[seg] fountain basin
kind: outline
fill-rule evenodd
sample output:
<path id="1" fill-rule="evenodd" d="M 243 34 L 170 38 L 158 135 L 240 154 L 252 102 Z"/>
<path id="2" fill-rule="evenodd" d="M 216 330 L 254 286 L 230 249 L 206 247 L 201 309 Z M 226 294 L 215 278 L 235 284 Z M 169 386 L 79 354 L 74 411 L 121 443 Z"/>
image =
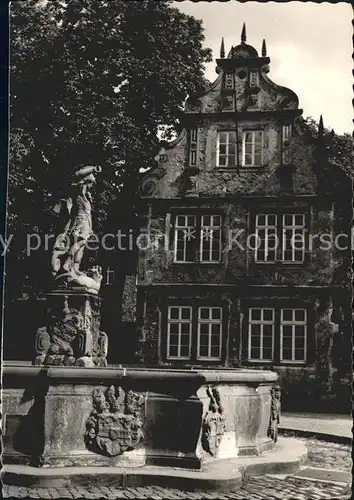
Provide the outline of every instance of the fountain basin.
<path id="1" fill-rule="evenodd" d="M 3 460 L 5 464 L 21 464 L 47 467 L 139 467 L 146 466 L 177 467 L 185 469 L 200 469 L 216 460 L 256 456 L 274 447 L 275 439 L 270 430 L 270 423 L 275 420 L 272 415 L 272 390 L 278 379 L 276 372 L 244 369 L 222 370 L 175 370 L 171 369 L 55 367 L 6 365 L 3 371 L 3 429 L 4 447 Z"/>

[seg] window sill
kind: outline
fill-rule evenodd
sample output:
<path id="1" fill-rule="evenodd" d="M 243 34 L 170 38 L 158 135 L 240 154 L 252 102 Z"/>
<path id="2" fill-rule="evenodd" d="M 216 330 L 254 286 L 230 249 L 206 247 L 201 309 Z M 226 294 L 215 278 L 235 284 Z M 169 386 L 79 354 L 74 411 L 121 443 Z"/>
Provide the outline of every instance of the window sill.
<path id="1" fill-rule="evenodd" d="M 261 171 L 268 165 L 258 165 L 256 166 L 246 166 L 248 167 L 242 166 L 239 167 L 235 166 L 226 167 L 224 166 L 216 166 L 215 169 L 216 171 L 221 173 L 234 172 L 247 172 L 245 173 L 252 172 L 256 172 Z"/>
<path id="2" fill-rule="evenodd" d="M 178 266 L 183 265 L 181 266 L 201 265 L 209 265 L 214 266 L 222 264 L 222 261 L 207 262 L 203 261 L 195 261 L 191 262 L 175 262 L 171 263 L 175 266 Z"/>

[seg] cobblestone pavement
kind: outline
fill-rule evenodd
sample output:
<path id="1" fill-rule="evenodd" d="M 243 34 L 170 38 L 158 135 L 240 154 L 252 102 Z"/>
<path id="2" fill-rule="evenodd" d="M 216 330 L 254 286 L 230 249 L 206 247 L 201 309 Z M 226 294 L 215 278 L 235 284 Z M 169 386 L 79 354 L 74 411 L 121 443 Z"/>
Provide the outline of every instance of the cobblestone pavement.
<path id="1" fill-rule="evenodd" d="M 218 500 L 238 499 L 247 500 L 318 500 L 326 499 L 333 500 L 347 500 L 350 496 L 350 488 L 337 485 L 304 480 L 290 477 L 285 480 L 266 476 L 246 479 L 242 487 L 226 493 L 216 492 L 206 492 L 198 491 L 192 492 L 173 489 L 168 489 L 156 486 L 119 489 L 107 487 L 97 488 L 83 488 L 79 487 L 63 488 L 33 489 L 4 486 L 3 498 L 58 499 L 74 498 L 95 499 L 143 499 L 162 500 L 166 499 L 175 500 L 185 499 Z"/>
<path id="2" fill-rule="evenodd" d="M 351 454 L 352 446 L 348 444 L 340 444 L 322 441 L 315 438 L 302 438 L 298 437 L 297 439 L 303 441 L 308 450 L 308 460 L 305 464 L 313 467 L 328 468 L 351 472 L 352 468 L 352 459 Z"/>
<path id="3" fill-rule="evenodd" d="M 175 500 L 185 499 L 198 500 L 238 499 L 247 500 L 319 500 L 323 499 L 340 500 L 346 500 L 350 498 L 350 488 L 341 485 L 290 477 L 283 479 L 275 477 L 264 476 L 247 478 L 242 487 L 225 493 L 217 492 L 190 492 L 153 486 L 121 489 L 107 487 L 93 488 L 72 487 L 68 488 L 29 488 L 9 486 L 3 486 L 3 498 L 58 499 L 97 499 L 101 498 L 110 499 L 143 499 L 162 500 L 166 499 Z M 347 471 L 351 471 L 351 446 L 320 441 L 314 438 L 298 438 L 304 441 L 308 448 L 309 458 L 306 464 L 313 467 L 329 468 Z"/>

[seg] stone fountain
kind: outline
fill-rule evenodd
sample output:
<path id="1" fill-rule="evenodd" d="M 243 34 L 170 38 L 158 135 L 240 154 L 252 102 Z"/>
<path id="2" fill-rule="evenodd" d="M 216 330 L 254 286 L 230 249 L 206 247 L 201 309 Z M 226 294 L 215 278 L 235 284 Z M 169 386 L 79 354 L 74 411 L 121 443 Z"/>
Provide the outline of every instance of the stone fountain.
<path id="1" fill-rule="evenodd" d="M 66 196 L 55 208 L 61 217 L 61 226 L 55 241 L 52 257 L 53 283 L 46 296 L 48 305 L 48 320 L 38 331 L 36 338 L 36 356 L 32 366 L 6 365 L 3 371 L 3 463 L 3 479 L 5 483 L 47 486 L 62 486 L 84 482 L 125 486 L 147 483 L 192 489 L 214 488 L 227 489 L 241 484 L 244 474 L 261 474 L 273 472 L 294 472 L 306 458 L 306 448 L 295 440 L 277 438 L 280 413 L 280 390 L 277 384 L 278 375 L 271 371 L 236 369 L 197 370 L 133 367 L 114 368 L 106 366 L 107 337 L 100 329 L 100 299 L 98 295 L 101 279 L 100 268 L 96 266 L 84 272 L 80 268 L 84 250 L 92 231 L 90 190 L 100 167 L 85 166 L 77 169 Z"/>

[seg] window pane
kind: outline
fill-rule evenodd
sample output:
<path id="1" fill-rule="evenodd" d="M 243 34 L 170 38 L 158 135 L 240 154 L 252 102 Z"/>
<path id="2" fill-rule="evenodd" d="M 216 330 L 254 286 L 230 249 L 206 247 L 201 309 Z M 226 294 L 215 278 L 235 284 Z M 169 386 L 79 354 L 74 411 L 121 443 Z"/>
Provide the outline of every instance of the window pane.
<path id="1" fill-rule="evenodd" d="M 178 319 L 179 317 L 179 308 L 175 307 L 170 307 L 170 318 L 173 319 Z"/>
<path id="2" fill-rule="evenodd" d="M 271 349 L 272 347 L 272 336 L 264 336 L 263 339 L 263 349 Z"/>
<path id="3" fill-rule="evenodd" d="M 257 215 L 256 217 L 256 221 L 257 225 L 262 226 L 266 225 L 265 224 L 265 215 Z"/>
<path id="4" fill-rule="evenodd" d="M 202 357 L 207 357 L 208 355 L 208 346 L 206 345 L 201 345 L 199 349 L 199 356 Z"/>
<path id="5" fill-rule="evenodd" d="M 271 347 L 269 348 L 263 348 L 263 359 L 267 360 L 271 360 L 272 358 L 272 351 Z"/>
<path id="6" fill-rule="evenodd" d="M 282 331 L 283 337 L 292 337 L 292 326 L 290 325 L 285 325 L 282 327 Z"/>
<path id="7" fill-rule="evenodd" d="M 179 330 L 179 324 L 177 323 L 171 323 L 169 326 L 169 330 L 170 334 L 178 334 Z"/>
<path id="8" fill-rule="evenodd" d="M 263 312 L 263 319 L 267 321 L 272 321 L 273 319 L 273 310 L 271 309 L 264 309 Z"/>
<path id="9" fill-rule="evenodd" d="M 175 334 L 171 334 L 170 337 L 170 346 L 177 346 L 179 342 L 178 340 L 179 338 L 177 333 L 177 335 Z"/>
<path id="10" fill-rule="evenodd" d="M 229 146 L 229 154 L 231 155 L 235 155 L 235 143 L 230 143 Z"/>
<path id="11" fill-rule="evenodd" d="M 227 133 L 223 131 L 221 132 L 219 132 L 219 143 L 224 143 L 224 145 L 227 141 Z"/>
<path id="12" fill-rule="evenodd" d="M 256 152 L 254 156 L 254 163 L 252 164 L 257 165 L 262 165 L 262 156 L 261 152 Z"/>
<path id="13" fill-rule="evenodd" d="M 188 333 L 187 335 L 183 334 L 181 336 L 181 345 L 185 346 L 189 346 L 190 342 L 190 336 Z"/>
<path id="14" fill-rule="evenodd" d="M 252 338 L 255 337 L 259 337 L 260 335 L 261 328 L 260 324 L 251 324 L 251 330 Z"/>
<path id="15" fill-rule="evenodd" d="M 245 133 L 245 140 L 246 144 L 248 143 L 252 143 L 252 134 L 253 136 L 252 132 L 248 131 L 246 132 Z"/>
<path id="16" fill-rule="evenodd" d="M 265 255 L 265 251 L 263 250 L 257 250 L 256 259 L 258 261 L 262 262 L 266 261 Z"/>
<path id="17" fill-rule="evenodd" d="M 178 347 L 174 345 L 170 345 L 169 351 L 168 355 L 171 356 L 172 356 L 176 357 L 178 354 Z"/>
<path id="18" fill-rule="evenodd" d="M 262 131 L 255 131 L 254 134 L 255 137 L 255 141 L 256 145 L 260 145 L 262 141 Z"/>
<path id="19" fill-rule="evenodd" d="M 272 214 L 269 214 L 267 217 L 267 225 L 271 226 L 275 226 L 276 224 L 276 215 Z"/>
<path id="20" fill-rule="evenodd" d="M 283 349 L 291 349 L 292 347 L 292 337 L 286 336 L 284 336 L 283 339 Z"/>
<path id="21" fill-rule="evenodd" d="M 200 312 L 200 316 L 198 316 L 202 319 L 209 319 L 210 317 L 210 308 L 201 307 L 199 310 Z"/>
<path id="22" fill-rule="evenodd" d="M 295 349 L 295 360 L 298 361 L 304 361 L 305 359 L 305 354 L 303 349 Z"/>
<path id="23" fill-rule="evenodd" d="M 190 308 L 182 307 L 181 310 L 181 318 L 184 319 L 191 319 L 191 310 Z"/>
<path id="24" fill-rule="evenodd" d="M 291 309 L 283 309 L 282 312 L 282 320 L 285 321 L 292 321 L 293 319 L 293 310 Z"/>
<path id="25" fill-rule="evenodd" d="M 219 308 L 213 308 L 212 311 L 212 319 L 221 319 L 221 309 Z"/>
<path id="26" fill-rule="evenodd" d="M 211 337 L 211 345 L 214 346 L 220 346 L 221 341 L 221 337 L 220 332 L 219 330 L 218 334 L 213 334 Z"/>
<path id="27" fill-rule="evenodd" d="M 233 166 L 236 165 L 236 158 L 234 154 L 230 154 L 228 158 L 228 164 L 229 166 Z"/>
<path id="28" fill-rule="evenodd" d="M 292 350 L 290 349 L 284 349 L 283 347 L 283 357 L 282 355 L 283 360 L 291 360 L 292 358 Z"/>
<path id="29" fill-rule="evenodd" d="M 180 355 L 182 357 L 189 357 L 189 346 L 185 345 L 183 345 L 181 346 Z"/>
<path id="30" fill-rule="evenodd" d="M 189 336 L 190 330 L 190 323 L 181 323 L 181 334 L 187 335 L 185 334 L 188 334 Z"/>
<path id="31" fill-rule="evenodd" d="M 251 314 L 251 319 L 254 320 L 260 320 L 261 318 L 261 311 L 260 309 L 256 309 L 252 308 L 251 310 L 250 308 Z"/>
<path id="32" fill-rule="evenodd" d="M 219 154 L 222 155 L 226 155 L 226 145 L 224 144 L 220 144 L 219 147 Z"/>
<path id="33" fill-rule="evenodd" d="M 212 347 L 211 350 L 211 357 L 214 358 L 220 358 L 220 351 L 219 347 Z"/>
<path id="34" fill-rule="evenodd" d="M 305 335 L 305 326 L 303 325 L 299 326 L 295 326 L 295 335 L 299 337 L 304 337 Z"/>
<path id="35" fill-rule="evenodd" d="M 293 224 L 293 215 L 289 214 L 285 214 L 287 215 L 284 215 L 284 225 L 288 226 L 292 226 Z"/>
<path id="36" fill-rule="evenodd" d="M 200 333 L 203 334 L 209 334 L 209 324 L 207 323 L 201 323 L 200 326 Z"/>
<path id="37" fill-rule="evenodd" d="M 252 155 L 248 153 L 246 153 L 245 156 L 245 165 L 252 165 Z"/>
<path id="38" fill-rule="evenodd" d="M 226 156 L 222 155 L 219 155 L 219 163 L 218 161 L 219 166 L 225 166 L 226 164 Z"/>
<path id="39" fill-rule="evenodd" d="M 256 347 L 259 348 L 260 346 L 260 336 L 254 336 L 252 335 L 251 341 L 251 345 L 252 347 Z"/>
<path id="40" fill-rule="evenodd" d="M 296 337 L 295 340 L 295 349 L 303 349 L 305 344 L 305 340 L 304 337 Z"/>
<path id="41" fill-rule="evenodd" d="M 304 224 L 304 215 L 302 214 L 295 214 L 295 225 L 303 226 Z"/>
<path id="42" fill-rule="evenodd" d="M 253 359 L 260 359 L 260 349 L 258 348 L 251 348 L 251 354 L 250 358 Z"/>
<path id="43" fill-rule="evenodd" d="M 264 326 L 263 324 L 263 335 L 267 337 L 272 337 L 273 333 L 273 325 L 269 324 L 270 325 L 265 324 Z"/>
<path id="44" fill-rule="evenodd" d="M 234 144 L 236 141 L 236 135 L 235 131 L 230 131 L 229 134 L 229 144 Z"/>
<path id="45" fill-rule="evenodd" d="M 301 309 L 296 309 L 295 312 L 295 321 L 305 321 L 305 310 Z"/>
<path id="46" fill-rule="evenodd" d="M 211 224 L 211 216 L 207 215 L 203 215 L 205 216 L 202 216 L 202 225 L 205 226 L 210 226 Z"/>

